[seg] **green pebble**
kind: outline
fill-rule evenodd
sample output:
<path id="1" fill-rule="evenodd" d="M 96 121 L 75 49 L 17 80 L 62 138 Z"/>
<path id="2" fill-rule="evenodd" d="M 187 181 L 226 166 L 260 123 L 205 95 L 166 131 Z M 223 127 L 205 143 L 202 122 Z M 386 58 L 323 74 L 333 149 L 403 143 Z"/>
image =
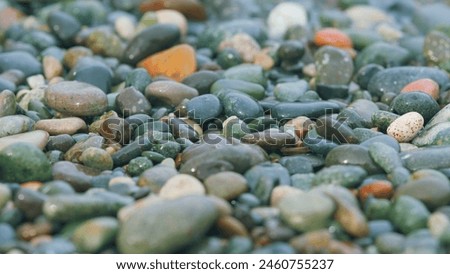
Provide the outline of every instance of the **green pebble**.
<path id="1" fill-rule="evenodd" d="M 353 188 L 358 187 L 367 175 L 367 172 L 363 168 L 358 166 L 338 165 L 333 166 L 324 168 L 317 173 L 313 179 L 312 184 L 316 186 L 328 184 L 339 185 L 349 188 Z"/>
<path id="2" fill-rule="evenodd" d="M 135 177 L 133 176 L 138 176 L 144 172 L 146 170 L 152 167 L 153 167 L 153 162 L 146 157 L 138 157 L 133 159 L 129 162 L 129 163 L 127 167 L 127 172 L 130 176 Z"/>
<path id="3" fill-rule="evenodd" d="M 380 142 L 370 144 L 369 149 L 369 153 L 374 162 L 380 166 L 386 173 L 391 173 L 397 168 L 402 167 L 402 162 L 396 150 L 390 146 Z"/>
<path id="4" fill-rule="evenodd" d="M 399 196 L 394 202 L 390 214 L 390 219 L 393 225 L 402 233 L 407 234 L 426 227 L 428 219 L 430 213 L 422 202 L 415 198 L 408 196 Z"/>

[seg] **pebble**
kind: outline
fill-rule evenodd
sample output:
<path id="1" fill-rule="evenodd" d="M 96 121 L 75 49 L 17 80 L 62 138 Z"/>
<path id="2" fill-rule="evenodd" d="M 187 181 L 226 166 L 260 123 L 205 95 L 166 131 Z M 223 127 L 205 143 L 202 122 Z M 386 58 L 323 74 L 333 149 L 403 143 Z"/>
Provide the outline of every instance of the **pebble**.
<path id="1" fill-rule="evenodd" d="M 145 91 L 145 95 L 152 104 L 154 100 L 155 101 L 164 103 L 172 107 L 179 105 L 184 99 L 190 99 L 194 97 L 198 96 L 198 91 L 195 89 L 183 84 L 172 81 L 158 81 L 150 84 L 146 87 Z"/>
<path id="2" fill-rule="evenodd" d="M 359 69 L 366 65 L 373 64 L 377 64 L 386 67 L 396 67 L 406 65 L 410 57 L 410 53 L 405 49 L 399 46 L 398 46 L 384 42 L 379 42 L 369 45 L 361 51 L 358 55 L 355 60 L 355 68 Z"/>
<path id="3" fill-rule="evenodd" d="M 431 147 L 419 150 L 408 151 L 400 154 L 401 157 L 404 162 L 404 166 L 408 169 L 412 171 L 423 169 L 442 169 L 450 167 L 450 160 L 445 157 L 445 153 L 449 151 L 450 147 L 446 146 L 440 147 Z"/>
<path id="4" fill-rule="evenodd" d="M 352 77 L 354 68 L 352 59 L 350 55 L 345 51 L 341 49 L 334 47 L 328 46 L 324 46 L 319 49 L 314 55 L 315 63 L 317 71 L 317 76 L 316 83 L 326 85 L 347 85 L 350 81 Z"/>
<path id="5" fill-rule="evenodd" d="M 126 117 L 136 114 L 147 114 L 151 112 L 152 107 L 150 103 L 145 97 L 138 89 L 133 86 L 124 89 L 120 91 L 116 98 L 115 102 L 117 107 L 122 115 Z"/>
<path id="6" fill-rule="evenodd" d="M 316 186 L 323 185 L 339 185 L 350 188 L 354 188 L 358 186 L 367 175 L 367 173 L 362 167 L 356 166 L 334 165 L 333 166 L 324 168 L 317 172 L 312 180 L 312 184 Z"/>
<path id="7" fill-rule="evenodd" d="M 160 165 L 149 169 L 143 172 L 140 176 L 138 181 L 138 185 L 142 187 L 148 187 L 151 191 L 155 193 L 159 193 L 161 189 L 164 185 L 169 179 L 177 174 L 177 170 L 171 167 Z"/>
<path id="8" fill-rule="evenodd" d="M 205 188 L 201 182 L 193 176 L 184 174 L 179 174 L 181 175 L 176 175 L 170 178 L 161 188 L 159 192 L 159 196 L 166 199 L 174 199 L 187 196 L 194 195 L 203 195 L 206 193 Z"/>
<path id="9" fill-rule="evenodd" d="M 189 101 L 186 105 L 187 113 L 188 117 L 194 120 L 199 122 L 200 126 L 207 122 L 211 121 L 218 117 L 222 113 L 223 109 L 222 104 L 217 96 L 210 94 L 206 94 L 194 98 Z"/>
<path id="10" fill-rule="evenodd" d="M 152 11 L 164 9 L 168 9 L 175 10 L 181 13 L 190 19 L 197 20 L 201 21 L 206 19 L 207 17 L 206 11 L 204 5 L 200 1 L 196 0 L 188 0 L 184 1 L 172 0 L 165 1 L 157 0 L 148 0 L 140 4 L 139 7 L 142 12 L 147 11 Z"/>
<path id="11" fill-rule="evenodd" d="M 253 119 L 259 117 L 263 115 L 263 110 L 259 103 L 248 95 L 238 92 L 231 92 L 221 96 L 219 94 L 219 98 L 223 106 L 224 112 L 228 117 L 235 116 L 242 120 L 248 120 Z"/>
<path id="12" fill-rule="evenodd" d="M 49 135 L 47 132 L 39 130 L 35 130 L 37 131 L 32 131 L 24 133 L 13 135 L 8 136 L 0 138 L 0 150 L 12 144 L 19 143 L 28 143 L 33 145 L 37 147 L 42 150 L 44 149 L 46 145 L 49 140 Z"/>
<path id="13" fill-rule="evenodd" d="M 155 53 L 169 48 L 178 42 L 180 38 L 181 34 L 180 30 L 177 26 L 170 24 L 155 24 L 148 27 L 143 30 L 130 41 L 123 54 L 122 60 L 126 63 L 131 65 L 135 65 L 142 60 L 147 57 Z"/>
<path id="14" fill-rule="evenodd" d="M 195 89 L 199 92 L 200 95 L 202 95 L 210 92 L 212 85 L 218 81 L 221 77 L 218 73 L 212 71 L 204 70 L 205 71 L 201 71 L 195 72 L 183 79 L 182 83 Z"/>
<path id="15" fill-rule="evenodd" d="M 16 99 L 14 94 L 11 90 L 4 89 L 4 90 L 0 92 L 0 118 L 6 116 L 14 115 L 16 112 Z"/>
<path id="16" fill-rule="evenodd" d="M 106 94 L 101 90 L 89 84 L 75 81 L 65 81 L 50 85 L 49 85 L 45 92 L 45 96 L 46 104 L 53 109 L 65 114 L 70 115 L 83 117 L 84 116 L 90 116 L 102 114 L 106 110 L 107 102 Z"/>
<path id="17" fill-rule="evenodd" d="M 369 152 L 370 156 L 375 163 L 379 166 L 387 173 L 391 173 L 397 168 L 403 166 L 402 160 L 398 155 L 398 151 L 386 144 L 379 142 L 374 142 L 369 147 Z"/>
<path id="18" fill-rule="evenodd" d="M 0 183 L 0 209 L 1 211 L 4 207 L 10 200 L 12 196 L 11 190 L 10 189 L 7 185 L 2 183 L 1 185 Z"/>
<path id="19" fill-rule="evenodd" d="M 415 178 L 417 176 L 415 172 L 413 175 L 413 179 L 397 188 L 395 192 L 395 196 L 407 195 L 415 198 L 419 200 L 424 203 L 427 207 L 431 209 L 435 209 L 441 206 L 447 205 L 450 200 L 450 183 L 445 176 L 435 176 L 434 172 L 429 175 L 421 178 Z"/>
<path id="20" fill-rule="evenodd" d="M 426 67 L 410 67 L 406 66 L 404 67 L 398 67 L 388 68 L 377 73 L 370 79 L 368 86 L 368 90 L 372 95 L 380 96 L 386 93 L 390 93 L 399 94 L 402 88 L 406 85 L 412 82 L 420 79 L 427 78 L 432 79 L 442 87 L 448 82 L 448 77 L 445 72 L 436 68 Z"/>
<path id="21" fill-rule="evenodd" d="M 64 156 L 65 160 L 77 163 L 79 163 L 80 159 L 79 159 L 83 152 L 89 148 L 93 147 L 97 148 L 101 148 L 103 146 L 104 142 L 104 138 L 100 136 L 96 135 L 91 135 L 93 136 L 87 136 L 87 138 L 79 141 L 74 145 L 66 152 Z"/>
<path id="22" fill-rule="evenodd" d="M 389 232 L 378 236 L 375 241 L 375 244 L 378 250 L 381 254 L 399 254 L 404 252 L 406 239 L 404 235 L 394 232 Z"/>
<path id="23" fill-rule="evenodd" d="M 59 161 L 53 165 L 52 170 L 53 180 L 63 180 L 68 183 L 77 191 L 85 191 L 91 187 L 92 183 L 91 184 L 93 174 L 92 173 L 92 169 L 66 161 Z"/>
<path id="24" fill-rule="evenodd" d="M 27 52 L 21 51 L 12 51 L 10 52 L 6 52 L 0 53 L 0 71 L 3 72 L 14 69 L 23 72 L 24 76 L 27 77 L 32 75 L 41 74 L 42 72 L 42 66 L 38 60 L 34 56 Z"/>
<path id="25" fill-rule="evenodd" d="M 248 63 L 252 63 L 255 59 L 256 56 L 261 49 L 260 45 L 258 43 L 254 38 L 249 35 L 245 33 L 239 33 L 229 38 L 224 40 L 220 43 L 218 48 L 220 52 L 226 49 L 233 49 L 237 51 L 244 62 Z"/>
<path id="26" fill-rule="evenodd" d="M 440 99 L 439 98 L 440 88 L 438 84 L 433 80 L 432 79 L 424 78 L 425 79 L 420 79 L 412 82 L 408 84 L 402 88 L 401 92 L 411 92 L 418 91 L 423 92 L 429 95 L 436 100 Z"/>
<path id="27" fill-rule="evenodd" d="M 409 92 L 407 93 L 403 93 L 399 95 L 395 98 L 391 104 L 391 109 L 395 112 L 400 115 L 410 112 L 418 112 L 423 118 L 426 123 L 438 112 L 439 112 L 440 108 L 436 101 L 432 97 L 427 94 L 420 92 Z"/>
<path id="28" fill-rule="evenodd" d="M 51 165 L 46 156 L 42 151 L 33 144 L 20 142 L 8 145 L 0 150 L 0 178 L 5 181 L 22 183 L 33 180 L 46 181 L 52 179 Z"/>
<path id="29" fill-rule="evenodd" d="M 10 115 L 12 116 L 8 116 L 0 117 L 0 138 L 3 137 L 14 135 L 30 131 L 32 130 L 35 123 L 32 119 L 26 116 L 22 115 Z"/>
<path id="30" fill-rule="evenodd" d="M 376 181 L 371 183 L 361 186 L 358 191 L 358 195 L 361 201 L 364 201 L 370 196 L 381 199 L 390 199 L 393 195 L 394 191 L 392 183 L 388 181 Z"/>
<path id="31" fill-rule="evenodd" d="M 376 174 L 380 172 L 380 168 L 376 164 L 371 158 L 369 154 L 369 150 L 363 146 L 350 144 L 341 145 L 331 150 L 326 157 L 325 162 L 326 166 L 341 165 L 354 165 L 359 166 L 365 169 L 368 174 Z"/>
<path id="32" fill-rule="evenodd" d="M 144 172 L 146 170 L 154 166 L 153 165 L 153 164 L 151 160 L 150 160 L 146 157 L 137 157 L 130 161 L 128 165 L 127 166 L 127 173 L 131 176 L 138 176 Z"/>
<path id="33" fill-rule="evenodd" d="M 34 190 L 25 187 L 21 187 L 15 195 L 14 201 L 14 205 L 24 214 L 25 218 L 29 220 L 33 220 L 42 214 L 42 207 L 47 198 L 46 195 Z"/>
<path id="34" fill-rule="evenodd" d="M 308 21 L 308 17 L 307 12 L 304 6 L 298 3 L 290 2 L 285 2 L 279 4 L 272 9 L 269 14 L 267 19 L 268 31 L 270 37 L 275 39 L 279 39 L 283 37 L 289 28 L 295 26 L 306 26 Z"/>
<path id="35" fill-rule="evenodd" d="M 316 32 L 313 39 L 314 43 L 319 47 L 326 46 L 326 45 L 335 47 L 340 48 L 348 49 L 353 47 L 353 45 L 352 41 L 349 36 L 340 30 L 336 28 L 325 28 Z"/>
<path id="36" fill-rule="evenodd" d="M 90 218 L 104 216 L 114 216 L 118 211 L 121 208 L 132 203 L 133 199 L 129 197 L 125 197 L 114 193 L 100 190 L 96 192 L 94 191 L 89 194 L 56 195 L 50 197 L 44 202 L 43 209 L 44 214 L 49 220 L 53 221 L 64 222 L 87 219 Z"/>
<path id="37" fill-rule="evenodd" d="M 80 162 L 82 162 L 85 166 L 96 169 L 101 170 L 111 170 L 113 167 L 113 161 L 109 153 L 104 150 L 100 148 L 94 147 L 89 147 L 83 151 L 79 157 Z"/>
<path id="38" fill-rule="evenodd" d="M 423 53 L 425 57 L 429 63 L 437 65 L 443 69 L 449 71 L 448 64 L 450 61 L 450 55 L 448 52 L 450 45 L 450 39 L 447 35 L 442 32 L 438 31 L 432 31 L 427 34 L 424 42 L 423 49 Z"/>
<path id="39" fill-rule="evenodd" d="M 331 219 L 336 208 L 334 202 L 329 198 L 320 194 L 300 193 L 290 195 L 286 195 L 279 203 L 277 207 L 280 209 L 281 217 L 289 226 L 299 232 L 304 232 L 311 231 L 327 227 Z"/>
<path id="40" fill-rule="evenodd" d="M 370 29 L 376 25 L 383 22 L 388 22 L 392 20 L 384 11 L 378 8 L 365 5 L 355 5 L 345 10 L 345 14 L 351 19 L 354 27 L 359 30 Z"/>
<path id="41" fill-rule="evenodd" d="M 80 131 L 85 131 L 87 128 L 85 121 L 81 119 L 76 117 L 71 118 L 53 119 L 45 119 L 37 121 L 34 126 L 34 130 L 43 130 L 47 132 L 51 135 L 74 134 Z"/>
<path id="42" fill-rule="evenodd" d="M 427 209 L 423 203 L 415 198 L 408 196 L 400 196 L 395 199 L 390 212 L 389 218 L 392 223 L 401 233 L 408 234 L 410 233 L 426 227 L 427 223 L 430 213 Z"/>
<path id="43" fill-rule="evenodd" d="M 246 192 L 248 188 L 246 178 L 239 174 L 234 172 L 222 172 L 211 175 L 204 180 L 204 184 L 207 194 L 216 196 L 222 198 L 226 200 L 232 200 L 236 198 L 240 195 Z"/>
<path id="44" fill-rule="evenodd" d="M 189 45 L 185 44 L 181 44 L 173 47 L 161 52 L 158 52 L 144 59 L 138 63 L 139 67 L 145 68 L 152 77 L 165 76 L 179 82 L 196 71 L 197 63 L 196 64 L 195 50 Z"/>
<path id="45" fill-rule="evenodd" d="M 72 240 L 78 252 L 92 254 L 97 253 L 101 251 L 107 247 L 115 242 L 115 240 L 119 226 L 117 219 L 112 217 L 96 217 L 88 220 L 82 223 L 77 227 L 73 233 Z"/>
<path id="46" fill-rule="evenodd" d="M 200 238 L 206 234 L 214 224 L 218 218 L 219 214 L 218 210 L 214 203 L 208 198 L 199 196 L 190 196 L 177 199 L 158 202 L 154 204 L 136 208 L 132 215 L 124 222 L 120 224 L 116 245 L 121 253 L 155 253 L 157 254 L 178 252 L 182 249 L 194 244 L 196 240 Z"/>

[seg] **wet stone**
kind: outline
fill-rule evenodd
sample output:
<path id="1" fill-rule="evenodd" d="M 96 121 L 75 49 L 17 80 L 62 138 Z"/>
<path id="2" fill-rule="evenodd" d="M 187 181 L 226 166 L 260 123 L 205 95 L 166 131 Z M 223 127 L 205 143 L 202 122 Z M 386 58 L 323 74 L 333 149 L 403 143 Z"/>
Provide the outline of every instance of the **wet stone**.
<path id="1" fill-rule="evenodd" d="M 87 128 L 86 123 L 82 119 L 75 117 L 71 118 L 53 119 L 42 119 L 35 123 L 34 128 L 36 130 L 43 130 L 47 132 L 51 135 L 73 134 L 81 131 L 85 131 Z"/>
<path id="2" fill-rule="evenodd" d="M 126 87 L 130 87 L 132 86 L 136 89 L 142 93 L 144 93 L 146 88 L 151 82 L 152 81 L 150 76 L 147 71 L 143 68 L 136 68 L 127 74 L 125 81 L 125 85 Z"/>
<path id="3" fill-rule="evenodd" d="M 199 94 L 202 95 L 210 92 L 211 88 L 211 87 L 214 83 L 220 79 L 220 75 L 216 73 L 211 71 L 198 71 L 183 79 L 182 83 L 195 89 L 198 90 Z"/>
<path id="4" fill-rule="evenodd" d="M 342 108 L 338 104 L 331 102 L 324 101 L 322 102 L 315 102 L 293 103 L 281 103 L 277 104 L 271 109 L 273 118 L 281 120 L 288 119 L 292 119 L 301 116 L 305 116 L 311 118 L 318 118 L 323 115 L 328 114 L 331 112 L 336 113 Z"/>
<path id="5" fill-rule="evenodd" d="M 319 135 L 327 139 L 339 144 L 344 143 L 357 143 L 359 142 L 352 129 L 340 121 L 336 120 L 329 116 L 324 117 L 320 118 L 316 121 L 316 130 Z"/>
<path id="6" fill-rule="evenodd" d="M 406 64 L 410 57 L 410 53 L 405 49 L 399 46 L 394 45 L 383 42 L 379 42 L 371 45 L 365 48 L 357 57 L 355 61 L 355 66 L 359 69 L 366 65 L 373 64 L 377 64 L 386 67 L 395 67 L 400 66 Z"/>
<path id="7" fill-rule="evenodd" d="M 124 116 L 130 116 L 136 114 L 148 114 L 151 109 L 151 105 L 140 91 L 133 87 L 129 87 L 120 91 L 118 96 L 116 98 L 116 105 L 120 111 Z"/>
<path id="8" fill-rule="evenodd" d="M 401 148 L 399 142 L 394 138 L 388 135 L 382 134 L 378 135 L 377 133 L 377 135 L 367 139 L 367 140 L 364 141 L 359 145 L 369 148 L 372 144 L 377 143 L 381 143 L 390 147 L 396 151 L 394 152 L 400 152 Z"/>
<path id="9" fill-rule="evenodd" d="M 358 186 L 367 175 L 367 173 L 362 167 L 356 166 L 336 165 L 332 165 L 334 166 L 324 168 L 317 172 L 314 177 L 312 181 L 312 185 L 327 185 L 327 184 L 343 186 L 349 188 L 354 188 Z"/>
<path id="10" fill-rule="evenodd" d="M 221 100 L 224 109 L 224 113 L 229 117 L 232 116 L 236 116 L 240 119 L 244 120 L 249 119 L 253 119 L 259 117 L 263 115 L 263 110 L 261 106 L 252 98 L 242 93 L 236 92 L 232 92 L 224 95 Z"/>
<path id="11" fill-rule="evenodd" d="M 127 173 L 132 177 L 141 175 L 144 171 L 152 167 L 153 167 L 153 165 L 152 161 L 145 157 L 137 157 L 130 161 L 127 167 Z"/>
<path id="12" fill-rule="evenodd" d="M 172 81 L 157 81 L 148 85 L 145 90 L 145 96 L 149 99 L 150 103 L 156 102 L 160 102 L 168 105 L 172 107 L 179 105 L 184 99 L 190 99 L 194 97 L 198 96 L 198 91 L 195 89 L 183 84 Z"/>
<path id="13" fill-rule="evenodd" d="M 79 159 L 83 164 L 84 165 L 88 167 L 100 170 L 111 170 L 113 167 L 113 162 L 111 156 L 104 150 L 100 148 L 94 147 L 89 147 L 81 153 Z"/>
<path id="14" fill-rule="evenodd" d="M 328 46 L 324 46 L 316 52 L 315 57 L 315 62 L 317 70 L 317 84 L 332 85 L 345 85 L 349 83 L 353 74 L 353 62 L 351 57 L 346 51 L 336 48 Z"/>
<path id="15" fill-rule="evenodd" d="M 199 122 L 201 124 L 208 121 L 212 120 L 217 117 L 221 114 L 223 109 L 222 105 L 220 101 L 215 95 L 206 94 L 194 98 L 189 101 L 186 105 L 188 114 L 188 117 Z"/>
<path id="16" fill-rule="evenodd" d="M 218 95 L 224 92 L 238 91 L 246 94 L 258 100 L 265 98 L 265 90 L 263 86 L 258 84 L 243 80 L 235 79 L 219 79 L 212 85 L 210 89 L 212 94 Z"/>
<path id="17" fill-rule="evenodd" d="M 438 104 L 432 97 L 427 94 L 420 92 L 409 92 L 407 93 L 403 93 L 397 96 L 393 101 L 391 105 L 391 109 L 398 114 L 402 115 L 409 112 L 417 112 L 423 116 L 425 122 L 429 121 L 440 109 Z"/>
<path id="18" fill-rule="evenodd" d="M 47 150 L 58 150 L 63 152 L 67 152 L 76 142 L 75 141 L 70 135 L 66 134 L 63 134 L 59 135 L 50 137 L 46 146 Z"/>
<path id="19" fill-rule="evenodd" d="M 111 88 L 113 73 L 111 69 L 103 62 L 95 59 L 91 57 L 83 57 L 78 60 L 76 64 L 68 74 L 67 80 L 82 82 L 97 87 L 105 93 L 109 93 Z"/>
<path id="20" fill-rule="evenodd" d="M 106 110 L 107 104 L 106 94 L 101 90 L 94 86 L 84 83 L 73 81 L 64 81 L 49 86 L 46 90 L 45 95 L 46 104 L 53 109 L 65 114 L 77 116 L 90 116 L 102 114 Z"/>
<path id="21" fill-rule="evenodd" d="M 274 89 L 274 94 L 275 98 L 281 102 L 291 102 L 302 101 L 303 97 L 305 94 L 308 88 L 308 83 L 303 80 L 302 80 L 294 82 L 277 84 Z"/>
<path id="22" fill-rule="evenodd" d="M 363 167 L 369 174 L 376 174 L 380 172 L 380 168 L 373 162 L 369 155 L 369 150 L 363 146 L 357 145 L 341 145 L 331 150 L 328 154 L 325 161 L 326 166 L 338 165 L 342 164 L 347 165 L 355 165 Z"/>
<path id="23" fill-rule="evenodd" d="M 286 168 L 285 168 L 279 164 L 262 164 L 253 167 L 246 172 L 245 176 L 247 180 L 250 191 L 252 193 L 261 200 L 262 203 L 268 203 L 269 199 L 274 188 L 279 185 L 290 185 L 290 178 L 289 173 Z"/>
<path id="24" fill-rule="evenodd" d="M 424 78 L 429 78 L 433 80 L 438 83 L 441 87 L 446 85 L 449 79 L 445 72 L 441 70 L 435 68 L 425 67 L 395 67 L 383 70 L 373 76 L 369 82 L 368 87 L 369 92 L 374 95 L 379 96 L 391 92 L 395 94 L 399 94 L 402 88 L 410 82 Z"/>
<path id="25" fill-rule="evenodd" d="M 291 175 L 295 174 L 299 174 L 312 173 L 313 171 L 313 165 L 308 158 L 301 156 L 289 156 L 287 157 L 282 157 L 279 162 L 282 165 L 286 168 Z"/>
<path id="26" fill-rule="evenodd" d="M 169 24 L 156 24 L 147 28 L 142 31 L 130 41 L 127 47 L 124 52 L 123 57 L 123 61 L 131 65 L 136 65 L 140 61 L 146 57 L 152 54 L 157 52 L 168 48 L 178 42 L 180 38 L 180 32 L 179 28 L 173 25 Z"/>
<path id="27" fill-rule="evenodd" d="M 94 170 L 88 168 L 83 166 L 79 165 L 66 161 L 59 161 L 53 165 L 52 170 L 53 180 L 63 180 L 70 184 L 76 191 L 85 191 L 91 187 L 93 183 L 91 183 L 93 176 L 98 175 Z"/>
<path id="28" fill-rule="evenodd" d="M 374 112 L 372 115 L 372 122 L 374 126 L 378 128 L 378 130 L 382 132 L 386 132 L 387 129 L 392 122 L 400 116 L 396 114 L 391 112 L 379 110 L 379 111 Z"/>
<path id="29" fill-rule="evenodd" d="M 65 160 L 77 163 L 80 162 L 80 157 L 84 151 L 91 147 L 96 148 L 100 148 L 103 146 L 104 142 L 104 138 L 100 136 L 96 135 L 91 135 L 93 136 L 87 136 L 89 137 L 84 140 L 80 140 L 68 150 L 65 154 Z"/>
<path id="30" fill-rule="evenodd" d="M 255 144 L 267 150 L 273 150 L 280 149 L 287 146 L 292 146 L 296 143 L 296 138 L 292 135 L 290 133 L 282 132 L 276 129 L 271 129 L 251 134 L 244 135 L 241 139 L 242 142 L 251 144 Z"/>
<path id="31" fill-rule="evenodd" d="M 8 136 L 0 138 L 0 150 L 12 144 L 19 143 L 28 143 L 33 145 L 40 149 L 44 149 L 49 139 L 49 135 L 47 132 L 38 130 L 39 131 L 32 131 L 24 133 Z"/>

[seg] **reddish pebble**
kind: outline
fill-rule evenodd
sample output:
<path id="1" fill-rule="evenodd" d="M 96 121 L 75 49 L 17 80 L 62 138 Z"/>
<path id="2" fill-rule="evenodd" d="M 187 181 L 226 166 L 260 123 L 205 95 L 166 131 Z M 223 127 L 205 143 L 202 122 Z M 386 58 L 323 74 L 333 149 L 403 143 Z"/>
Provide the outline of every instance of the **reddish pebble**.
<path id="1" fill-rule="evenodd" d="M 314 37 L 314 42 L 318 47 L 327 45 L 336 47 L 341 48 L 348 49 L 353 47 L 352 41 L 349 36 L 340 30 L 335 28 L 325 28 L 316 32 L 316 33 Z"/>
<path id="2" fill-rule="evenodd" d="M 180 12 L 188 18 L 196 20 L 204 20 L 207 18 L 206 11 L 203 5 L 197 0 L 149 0 L 143 1 L 140 5 L 140 10 L 143 14 L 148 11 L 155 11 L 163 9 L 172 9 Z"/>
<path id="3" fill-rule="evenodd" d="M 402 92 L 412 92 L 417 91 L 425 93 L 429 95 L 435 99 L 439 99 L 439 85 L 433 80 L 428 78 L 424 78 L 412 82 L 406 85 L 401 91 Z"/>
<path id="4" fill-rule="evenodd" d="M 191 46 L 186 44 L 175 46 L 169 49 L 155 54 L 148 57 L 139 63 L 138 66 L 146 69 L 150 75 L 154 77 L 159 76 L 165 76 L 180 82 L 183 79 L 196 71 L 196 61 L 195 50 Z"/>
<path id="5" fill-rule="evenodd" d="M 10 26 L 24 18 L 26 16 L 19 10 L 11 7 L 7 7 L 1 10 L 0 11 L 0 30 L 7 30 Z"/>
<path id="6" fill-rule="evenodd" d="M 369 196 L 372 196 L 376 198 L 383 198 L 388 199 L 392 197 L 393 193 L 393 187 L 391 183 L 387 181 L 376 181 L 369 184 L 362 186 L 359 190 L 359 197 L 361 201 L 365 201 Z"/>

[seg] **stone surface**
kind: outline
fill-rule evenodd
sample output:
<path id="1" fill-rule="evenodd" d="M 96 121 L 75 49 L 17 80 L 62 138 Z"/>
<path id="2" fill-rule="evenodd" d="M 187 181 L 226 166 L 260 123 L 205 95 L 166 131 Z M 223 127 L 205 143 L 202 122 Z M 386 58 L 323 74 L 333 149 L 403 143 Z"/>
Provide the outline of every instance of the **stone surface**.
<path id="1" fill-rule="evenodd" d="M 179 174 L 181 175 L 176 175 L 170 178 L 161 188 L 159 192 L 159 196 L 163 198 L 170 199 L 176 199 L 182 197 L 194 195 L 204 195 L 206 191 L 205 192 L 205 188 L 201 182 L 193 176 L 184 174 Z"/>
<path id="2" fill-rule="evenodd" d="M 178 45 L 164 51 L 154 54 L 143 60 L 137 66 L 145 68 L 152 77 L 161 76 L 166 76 L 170 78 L 179 82 L 196 71 L 196 67 L 195 50 L 191 46 L 186 44 L 181 44 L 183 45 Z"/>
<path id="3" fill-rule="evenodd" d="M 90 254 L 97 253 L 111 244 L 114 243 L 119 226 L 117 219 L 110 217 L 97 217 L 84 222 L 78 226 L 75 230 L 73 234 L 72 239 L 76 247 L 78 252 L 82 253 L 86 253 Z"/>
<path id="4" fill-rule="evenodd" d="M 22 115 L 10 115 L 12 116 L 8 116 L 0 117 L 0 138 L 8 136 L 22 133 L 27 132 L 32 130 L 35 123 L 32 119 L 26 116 Z"/>
<path id="5" fill-rule="evenodd" d="M 51 135 L 69 134 L 73 134 L 81 131 L 85 131 L 87 128 L 85 121 L 76 117 L 71 118 L 53 119 L 45 119 L 37 121 L 34 126 L 34 130 L 42 130 L 47 132 Z"/>
<path id="6" fill-rule="evenodd" d="M 46 181 L 52 179 L 51 167 L 50 163 L 44 153 L 37 147 L 29 143 L 21 143 L 23 142 L 11 144 L 0 150 L 0 177 L 2 180 L 21 183 L 34 180 L 41 181 Z"/>
<path id="7" fill-rule="evenodd" d="M 6 116 L 13 115 L 16 113 L 16 100 L 15 96 L 13 92 L 5 89 L 6 90 L 1 91 L 0 94 L 0 117 Z"/>
<path id="8" fill-rule="evenodd" d="M 45 95 L 46 104 L 57 111 L 65 114 L 77 116 L 90 116 L 102 114 L 106 110 L 107 102 L 106 94 L 101 90 L 91 85 L 74 81 L 64 81 L 49 86 L 46 90 Z"/>
<path id="9" fill-rule="evenodd" d="M 212 201 L 205 197 L 191 196 L 173 200 L 158 202 L 154 204 L 135 209 L 125 223 L 121 223 L 116 244 L 121 253 L 170 253 L 177 252 L 186 247 L 190 246 L 207 233 L 218 217 L 218 210 Z"/>
<path id="10" fill-rule="evenodd" d="M 232 200 L 236 198 L 241 194 L 245 193 L 248 188 L 246 178 L 239 174 L 234 172 L 221 172 L 210 176 L 205 179 L 204 183 L 207 194 L 216 196 L 222 198 L 226 200 Z"/>
<path id="11" fill-rule="evenodd" d="M 293 26 L 305 26 L 308 21 L 308 17 L 307 12 L 302 4 L 291 2 L 284 3 L 279 3 L 276 7 L 272 9 L 267 19 L 268 30 L 269 34 L 272 38 L 278 39 L 283 37 L 288 29 Z"/>
<path id="12" fill-rule="evenodd" d="M 37 131 L 32 131 L 24 133 L 9 136 L 0 138 L 0 150 L 12 144 L 17 143 L 29 143 L 41 149 L 41 150 L 44 149 L 49 139 L 49 135 L 47 132 L 39 130 L 35 130 Z"/>
<path id="13" fill-rule="evenodd" d="M 185 99 L 190 99 L 194 97 L 198 96 L 198 91 L 195 89 L 183 84 L 172 81 L 157 81 L 149 84 L 145 90 L 145 95 L 151 103 L 156 102 L 161 102 L 173 107 L 181 103 Z"/>

